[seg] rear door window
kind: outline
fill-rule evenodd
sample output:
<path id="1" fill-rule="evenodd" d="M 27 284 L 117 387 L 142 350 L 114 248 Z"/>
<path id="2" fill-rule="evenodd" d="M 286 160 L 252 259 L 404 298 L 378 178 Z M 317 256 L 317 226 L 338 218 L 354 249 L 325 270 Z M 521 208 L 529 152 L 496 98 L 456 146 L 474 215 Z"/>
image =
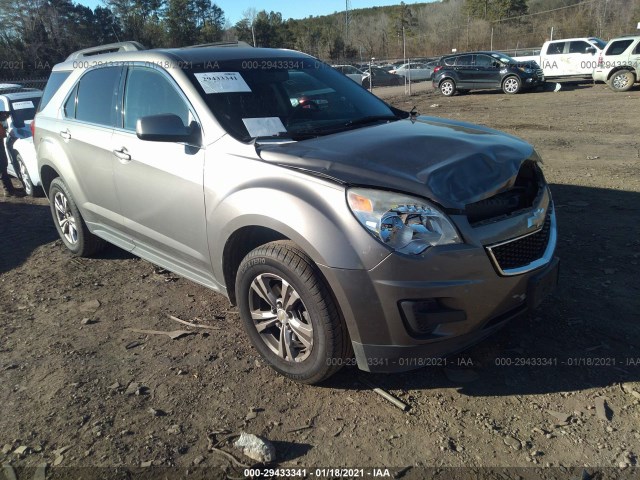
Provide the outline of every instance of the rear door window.
<path id="1" fill-rule="evenodd" d="M 552 42 L 554 43 L 550 43 L 547 50 L 547 54 L 550 55 L 563 54 L 566 42 Z"/>
<path id="2" fill-rule="evenodd" d="M 455 64 L 457 66 L 469 66 L 473 65 L 473 55 L 463 55 L 459 57 L 458 57 Z"/>
<path id="3" fill-rule="evenodd" d="M 638 55 L 636 54 L 640 54 L 640 40 L 633 51 L 633 54 Z"/>
<path id="4" fill-rule="evenodd" d="M 116 115 L 116 100 L 118 96 L 118 90 L 122 67 L 104 67 L 88 71 L 80 80 L 78 88 L 76 108 L 76 120 L 82 121 L 104 126 L 114 126 Z"/>

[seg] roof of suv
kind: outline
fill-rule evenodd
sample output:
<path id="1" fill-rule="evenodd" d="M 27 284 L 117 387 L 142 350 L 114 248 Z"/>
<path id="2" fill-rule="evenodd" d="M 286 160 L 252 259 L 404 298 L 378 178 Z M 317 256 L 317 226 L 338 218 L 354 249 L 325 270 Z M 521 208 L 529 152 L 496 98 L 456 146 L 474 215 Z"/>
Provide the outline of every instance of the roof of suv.
<path id="1" fill-rule="evenodd" d="M 116 51 L 111 50 L 106 53 L 94 54 L 87 56 L 74 57 L 72 53 L 65 62 L 55 65 L 54 70 L 67 70 L 81 66 L 96 66 L 110 62 L 141 61 L 157 62 L 166 61 L 173 63 L 194 64 L 209 62 L 217 60 L 221 61 L 245 59 L 288 58 L 294 57 L 303 58 L 313 58 L 306 54 L 294 50 L 259 48 L 239 44 L 232 49 L 225 45 L 197 45 L 183 48 Z"/>

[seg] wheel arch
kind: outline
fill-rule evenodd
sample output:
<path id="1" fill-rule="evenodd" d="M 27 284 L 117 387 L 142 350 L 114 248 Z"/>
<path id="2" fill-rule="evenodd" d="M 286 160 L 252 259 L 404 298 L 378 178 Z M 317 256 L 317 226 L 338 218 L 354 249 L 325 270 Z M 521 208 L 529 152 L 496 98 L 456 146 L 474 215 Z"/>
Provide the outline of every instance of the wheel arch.
<path id="1" fill-rule="evenodd" d="M 49 165 L 45 163 L 42 167 L 40 171 L 40 178 L 43 190 L 48 199 L 49 191 L 52 181 L 56 178 L 60 177 L 59 173 L 55 169 Z"/>
<path id="2" fill-rule="evenodd" d="M 501 86 L 503 86 L 506 81 L 511 78 L 516 78 L 520 83 L 521 84 L 523 83 L 522 79 L 516 74 L 514 73 L 510 73 L 506 75 L 505 76 L 501 82 Z"/>
<path id="3" fill-rule="evenodd" d="M 438 82 L 438 88 L 440 88 L 441 84 L 446 80 L 451 80 L 457 88 L 457 83 L 453 76 L 448 75 L 441 78 Z"/>
<path id="4" fill-rule="evenodd" d="M 227 295 L 232 305 L 237 305 L 235 291 L 235 283 L 239 265 L 247 254 L 256 248 L 273 241 L 282 240 L 290 240 L 288 237 L 273 229 L 256 225 L 242 227 L 232 233 L 227 240 L 224 246 L 223 251 L 222 266 Z"/>
<path id="5" fill-rule="evenodd" d="M 629 66 L 620 65 L 615 67 L 611 70 L 607 76 L 607 82 L 609 81 L 614 74 L 619 72 L 623 70 L 625 71 L 629 71 L 634 77 L 634 84 L 638 79 L 637 71 Z"/>
<path id="6" fill-rule="evenodd" d="M 325 285 L 341 320 L 347 328 L 348 340 L 349 344 L 353 333 L 359 338 L 354 322 L 348 321 L 343 310 L 343 306 L 329 280 L 317 263 L 302 246 L 277 230 L 257 225 L 243 227 L 237 230 L 228 238 L 223 250 L 223 269 L 227 295 L 231 304 L 235 306 L 237 302 L 235 287 L 236 279 L 240 264 L 247 254 L 259 247 L 275 241 L 287 241 L 305 253 L 316 269 L 316 273 Z"/>

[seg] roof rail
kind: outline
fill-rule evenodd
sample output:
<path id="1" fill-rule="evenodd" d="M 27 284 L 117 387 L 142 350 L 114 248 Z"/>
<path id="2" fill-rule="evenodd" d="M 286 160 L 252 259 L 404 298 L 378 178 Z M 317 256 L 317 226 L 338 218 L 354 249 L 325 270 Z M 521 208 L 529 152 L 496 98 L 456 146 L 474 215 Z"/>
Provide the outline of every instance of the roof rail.
<path id="1" fill-rule="evenodd" d="M 253 48 L 253 46 L 246 42 L 242 41 L 219 41 L 221 42 L 216 42 L 201 44 L 194 45 L 182 48 L 192 48 L 213 47 L 237 47 L 244 48 L 246 47 Z"/>
<path id="2" fill-rule="evenodd" d="M 76 51 L 69 55 L 66 59 L 66 61 L 73 60 L 80 58 L 103 54 L 109 53 L 146 50 L 146 47 L 139 43 L 134 41 L 124 41 L 126 42 L 121 42 L 92 47 Z"/>

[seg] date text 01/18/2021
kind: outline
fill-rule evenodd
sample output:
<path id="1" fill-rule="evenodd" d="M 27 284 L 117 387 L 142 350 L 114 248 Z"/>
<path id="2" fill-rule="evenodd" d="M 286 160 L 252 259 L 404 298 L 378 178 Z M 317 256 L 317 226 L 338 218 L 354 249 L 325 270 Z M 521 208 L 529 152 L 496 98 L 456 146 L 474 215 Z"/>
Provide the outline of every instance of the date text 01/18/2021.
<path id="1" fill-rule="evenodd" d="M 436 357 L 402 357 L 391 360 L 384 357 L 367 357 L 366 361 L 368 366 L 383 366 L 418 367 L 430 367 L 464 366 L 469 367 L 473 366 L 473 360 L 469 357 L 458 357 L 454 358 Z M 330 358 L 326 360 L 328 365 L 357 366 L 357 360 L 354 358 Z"/>
<path id="2" fill-rule="evenodd" d="M 322 478 L 343 478 L 392 477 L 388 468 L 348 468 L 330 467 L 328 468 L 316 468 L 312 469 L 302 468 L 250 468 L 244 469 L 243 475 L 248 478 L 278 477 L 289 478 L 294 478 L 298 477 L 303 478 L 313 477 Z"/>
<path id="3" fill-rule="evenodd" d="M 497 357 L 494 361 L 495 366 L 518 367 L 541 367 L 558 366 L 581 367 L 614 367 L 619 366 L 636 367 L 640 366 L 640 357 L 626 357 L 622 358 L 612 357 L 570 357 L 563 359 L 556 357 Z"/>

